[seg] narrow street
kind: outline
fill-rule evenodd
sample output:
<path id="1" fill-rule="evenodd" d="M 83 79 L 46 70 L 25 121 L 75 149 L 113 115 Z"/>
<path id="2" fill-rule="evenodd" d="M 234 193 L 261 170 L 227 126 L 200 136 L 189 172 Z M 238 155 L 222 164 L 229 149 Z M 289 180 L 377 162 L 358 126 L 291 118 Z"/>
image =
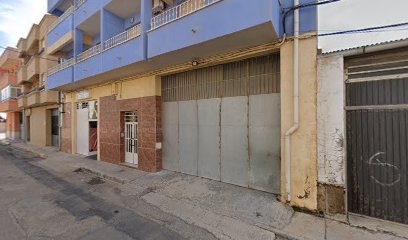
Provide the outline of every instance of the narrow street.
<path id="1" fill-rule="evenodd" d="M 27 153 L 13 149 L 7 146 L 0 145 L 0 234 L 2 239 L 99 239 L 191 239 L 194 235 L 194 239 L 214 239 L 213 235 L 197 227 L 185 223 L 156 209 L 150 209 L 159 216 L 154 220 L 125 207 L 123 203 L 130 199 L 120 199 L 118 189 L 114 183 L 108 182 L 92 175 L 80 172 L 73 172 L 69 174 L 60 175 L 44 169 L 36 164 L 38 159 Z M 96 193 L 104 193 L 105 199 L 98 197 Z M 142 208 L 149 209 L 145 203 Z"/>
<path id="2" fill-rule="evenodd" d="M 326 219 L 316 215 L 298 212 L 278 200 L 276 195 L 194 176 L 165 170 L 155 173 L 148 173 L 122 166 L 91 160 L 79 155 L 72 155 L 60 152 L 53 148 L 42 148 L 20 143 L 0 141 L 0 239 L 9 240 L 86 239 L 104 240 L 155 239 L 236 239 L 241 240 L 306 239 L 310 240 L 343 239 L 362 239 L 395 240 L 406 239 L 403 228 L 392 233 L 382 227 L 372 231 L 364 227 L 351 226 L 340 221 Z"/>

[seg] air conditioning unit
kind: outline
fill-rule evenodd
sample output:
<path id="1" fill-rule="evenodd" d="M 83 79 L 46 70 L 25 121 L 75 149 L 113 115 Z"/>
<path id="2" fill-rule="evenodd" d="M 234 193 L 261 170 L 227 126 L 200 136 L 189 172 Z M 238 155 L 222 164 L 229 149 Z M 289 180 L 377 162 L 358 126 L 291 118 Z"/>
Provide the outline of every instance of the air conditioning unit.
<path id="1" fill-rule="evenodd" d="M 152 13 L 155 15 L 160 13 L 164 11 L 165 7 L 165 3 L 161 0 L 153 0 L 153 6 Z"/>

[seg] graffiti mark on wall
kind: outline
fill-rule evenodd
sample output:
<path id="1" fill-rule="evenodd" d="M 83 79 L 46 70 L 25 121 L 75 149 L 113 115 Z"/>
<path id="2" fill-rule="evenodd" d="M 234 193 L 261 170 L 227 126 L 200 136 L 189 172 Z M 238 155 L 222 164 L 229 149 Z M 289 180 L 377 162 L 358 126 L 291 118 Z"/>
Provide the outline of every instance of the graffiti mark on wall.
<path id="1" fill-rule="evenodd" d="M 369 158 L 368 164 L 370 169 L 370 178 L 376 183 L 382 186 L 386 187 L 390 187 L 394 185 L 399 182 L 400 182 L 401 178 L 400 169 L 396 166 L 392 164 L 384 162 L 381 161 L 381 156 L 385 156 L 385 152 L 377 152 Z M 392 172 L 388 178 L 384 179 L 380 179 L 373 174 L 372 175 L 373 170 L 371 169 L 374 167 L 380 167 L 383 171 L 387 171 Z M 392 177 L 392 179 L 389 178 Z"/>

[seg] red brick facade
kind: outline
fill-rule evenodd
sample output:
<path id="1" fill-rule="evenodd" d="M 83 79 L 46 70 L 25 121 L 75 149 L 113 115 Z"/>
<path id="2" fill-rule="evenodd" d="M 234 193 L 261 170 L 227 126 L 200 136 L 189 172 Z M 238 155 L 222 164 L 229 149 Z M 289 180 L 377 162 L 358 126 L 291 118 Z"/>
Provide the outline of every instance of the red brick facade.
<path id="1" fill-rule="evenodd" d="M 19 135 L 20 129 L 20 116 L 19 112 L 10 112 L 8 113 L 7 114 L 7 121 L 6 125 L 7 131 L 8 132 L 11 134 Z M 17 137 L 16 135 L 15 137 Z"/>
<path id="2" fill-rule="evenodd" d="M 61 143 L 61 151 L 68 153 L 72 153 L 72 141 L 71 130 L 72 104 L 70 103 L 65 103 L 63 107 L 64 112 L 62 115 Z"/>
<path id="3" fill-rule="evenodd" d="M 116 100 L 115 96 L 100 97 L 99 108 L 99 130 L 100 136 L 99 140 L 100 156 L 100 160 L 117 164 L 124 162 L 125 155 L 124 144 L 124 139 L 121 134 L 124 132 L 124 112 L 136 111 L 138 116 L 138 155 L 139 161 L 138 168 L 143 171 L 152 172 L 160 171 L 162 167 L 162 151 L 156 148 L 156 142 L 162 142 L 161 111 L 161 97 L 157 96 L 139 98 L 123 100 Z"/>

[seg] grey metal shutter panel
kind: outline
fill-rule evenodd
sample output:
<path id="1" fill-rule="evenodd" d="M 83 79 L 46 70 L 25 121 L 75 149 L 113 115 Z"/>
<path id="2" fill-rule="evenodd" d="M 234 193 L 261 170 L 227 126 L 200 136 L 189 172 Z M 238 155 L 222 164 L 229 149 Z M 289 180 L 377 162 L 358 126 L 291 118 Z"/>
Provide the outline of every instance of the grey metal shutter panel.
<path id="1" fill-rule="evenodd" d="M 163 131 L 164 135 L 163 150 L 163 167 L 166 169 L 217 180 L 237 185 L 280 194 L 280 70 L 279 55 L 275 54 L 190 71 L 163 77 L 162 82 L 163 116 Z"/>
<path id="2" fill-rule="evenodd" d="M 347 157 L 348 205 L 351 212 L 392 221 L 408 224 L 408 176 L 407 171 L 408 157 L 408 50 L 370 55 L 364 57 L 349 59 L 346 63 L 346 111 L 347 133 Z"/>

